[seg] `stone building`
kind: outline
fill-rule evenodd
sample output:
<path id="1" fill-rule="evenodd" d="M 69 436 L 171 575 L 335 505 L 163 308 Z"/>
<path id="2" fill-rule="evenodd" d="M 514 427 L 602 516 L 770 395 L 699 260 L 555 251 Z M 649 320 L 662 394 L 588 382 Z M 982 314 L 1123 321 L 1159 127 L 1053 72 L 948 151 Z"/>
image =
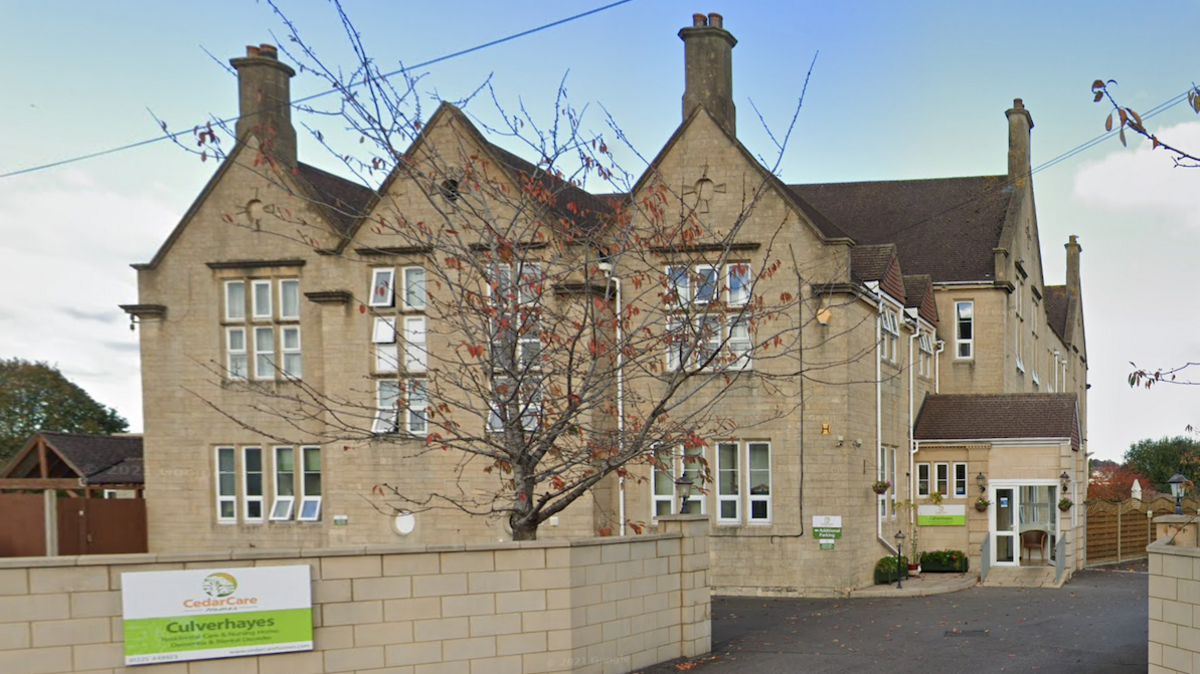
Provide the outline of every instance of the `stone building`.
<path id="1" fill-rule="evenodd" d="M 595 428 L 625 438 L 639 426 L 634 403 L 660 395 L 678 373 L 719 351 L 722 428 L 695 425 L 695 442 L 598 481 L 584 496 L 541 526 L 538 536 L 635 535 L 681 506 L 676 481 L 684 475 L 708 478 L 688 503 L 713 517 L 711 586 L 731 594 L 830 594 L 870 584 L 875 560 L 895 553 L 895 532 L 918 533 L 921 550 L 953 546 L 992 566 L 1021 566 L 1020 535 L 1036 525 L 1051 539 L 1041 562 L 1062 560 L 1068 572 L 1083 565 L 1080 512 L 1046 508 L 1065 492 L 1080 501 L 1086 465 L 1086 368 L 1078 242 L 1070 239 L 1066 285 L 1044 285 L 1029 160 L 1031 117 L 1018 98 L 1008 112 L 1008 172 L 991 177 L 786 186 L 738 141 L 731 66 L 735 42 L 719 15 L 698 15 L 680 34 L 687 58 L 682 121 L 629 193 L 595 196 L 488 141 L 459 110 L 443 103 L 402 156 L 407 169 L 440 165 L 439 171 L 397 171 L 375 190 L 299 162 L 288 102 L 292 70 L 265 44 L 232 61 L 240 82 L 239 141 L 151 262 L 138 265 L 139 304 L 124 306 L 140 323 L 145 409 L 146 497 L 152 551 L 235 546 L 307 547 L 393 543 L 459 543 L 508 537 L 504 519 L 450 510 L 381 514 L 372 488 L 384 482 L 415 494 L 454 485 L 467 495 L 496 492 L 497 476 L 465 469 L 461 454 L 419 450 L 431 437 L 436 363 L 462 362 L 479 342 L 501 348 L 493 336 L 471 342 L 454 312 L 434 310 L 436 302 L 474 306 L 449 290 L 446 251 L 396 238 L 395 218 L 422 225 L 472 204 L 486 204 L 496 222 L 524 223 L 534 209 L 551 224 L 534 226 L 523 249 L 543 251 L 535 267 L 578 269 L 555 286 L 554 304 L 605 339 L 630 340 L 613 316 L 653 316 L 667 297 L 674 309 L 645 333 L 687 337 L 690 351 L 665 350 L 653 371 L 638 379 L 620 359 L 601 389 Z M 482 435 L 506 412 L 488 403 L 486 380 L 480 396 L 465 386 L 448 402 Z M 556 402 L 523 390 L 512 421 L 537 426 Z M 704 387 L 671 412 L 681 419 L 704 419 Z M 768 316 L 778 296 L 787 339 L 767 340 Z M 487 274 L 478 288 L 456 291 L 472 298 L 489 297 L 502 282 Z M 625 215 L 633 238 L 615 236 L 602 222 Z M 487 258 L 495 243 L 478 236 L 461 244 Z M 518 361 L 541 346 L 519 343 L 509 355 Z M 994 503 L 981 512 L 972 507 L 980 493 Z M 345 402 L 339 410 L 313 403 L 318 398 Z M 663 231 L 681 235 L 661 246 Z"/>

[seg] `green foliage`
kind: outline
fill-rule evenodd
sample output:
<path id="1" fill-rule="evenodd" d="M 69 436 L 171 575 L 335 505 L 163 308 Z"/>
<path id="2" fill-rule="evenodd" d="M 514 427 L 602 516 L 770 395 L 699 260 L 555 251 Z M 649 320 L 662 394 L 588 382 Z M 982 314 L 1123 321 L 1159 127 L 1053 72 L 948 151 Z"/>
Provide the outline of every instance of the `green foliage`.
<path id="1" fill-rule="evenodd" d="M 908 561 L 906 557 L 901 556 L 898 561 L 896 556 L 882 557 L 877 563 L 875 568 L 874 575 L 875 583 L 880 584 L 894 582 L 899 578 L 908 578 Z"/>
<path id="2" fill-rule="evenodd" d="M 1200 442 L 1184 436 L 1171 437 L 1158 440 L 1142 440 L 1132 445 L 1123 458 L 1126 465 L 1147 477 L 1158 491 L 1170 494 L 1169 478 L 1177 472 L 1181 473 L 1192 482 L 1196 482 L 1200 477 Z"/>
<path id="3" fill-rule="evenodd" d="M 926 551 L 922 553 L 920 559 L 921 568 L 923 572 L 967 572 L 969 564 L 968 558 L 962 550 L 953 550 Z"/>
<path id="4" fill-rule="evenodd" d="M 888 556 L 879 559 L 875 568 L 876 572 L 890 573 L 895 572 L 897 568 L 897 556 Z M 904 556 L 899 556 L 899 563 L 902 568 L 907 569 L 908 558 Z"/>
<path id="5" fill-rule="evenodd" d="M 37 431 L 52 431 L 104 435 L 127 431 L 128 422 L 114 410 L 95 401 L 83 389 L 66 379 L 57 368 L 45 363 L 34 363 L 17 358 L 0 360 L 0 464 L 6 463 Z"/>

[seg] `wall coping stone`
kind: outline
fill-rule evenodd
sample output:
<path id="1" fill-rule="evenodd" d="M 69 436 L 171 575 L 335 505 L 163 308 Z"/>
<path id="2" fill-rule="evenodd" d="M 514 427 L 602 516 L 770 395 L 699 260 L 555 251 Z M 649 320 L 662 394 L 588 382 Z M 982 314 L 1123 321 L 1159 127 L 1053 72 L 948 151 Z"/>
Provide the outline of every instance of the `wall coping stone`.
<path id="1" fill-rule="evenodd" d="M 475 551 L 499 551 L 523 549 L 550 549 L 599 546 L 681 539 L 685 536 L 679 531 L 654 534 L 528 541 L 501 541 L 485 544 L 421 545 L 376 545 L 352 547 L 306 548 L 243 548 L 218 551 L 175 552 L 69 556 L 0 558 L 0 569 L 10 569 L 134 565 L 281 559 L 294 559 L 380 555 L 394 555 Z M 708 515 L 689 515 L 661 516 L 660 520 L 687 522 L 709 520 Z"/>
<path id="2" fill-rule="evenodd" d="M 1200 558 L 1200 548 L 1177 546 L 1169 543 L 1170 537 L 1166 537 L 1158 540 L 1148 546 L 1147 551 L 1153 553 Z"/>

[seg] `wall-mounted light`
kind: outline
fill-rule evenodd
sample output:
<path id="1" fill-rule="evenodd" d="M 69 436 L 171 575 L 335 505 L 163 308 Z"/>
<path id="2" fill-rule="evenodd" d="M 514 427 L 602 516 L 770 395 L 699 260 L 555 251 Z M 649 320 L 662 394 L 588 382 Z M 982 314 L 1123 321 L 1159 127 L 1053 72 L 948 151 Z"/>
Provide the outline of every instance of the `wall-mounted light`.
<path id="1" fill-rule="evenodd" d="M 1070 476 L 1065 470 L 1059 477 L 1061 482 L 1062 496 L 1065 497 L 1069 486 L 1070 480 Z"/>
<path id="2" fill-rule="evenodd" d="M 986 491 L 987 480 L 984 474 L 981 471 L 976 478 L 976 483 L 978 488 L 981 495 Z"/>

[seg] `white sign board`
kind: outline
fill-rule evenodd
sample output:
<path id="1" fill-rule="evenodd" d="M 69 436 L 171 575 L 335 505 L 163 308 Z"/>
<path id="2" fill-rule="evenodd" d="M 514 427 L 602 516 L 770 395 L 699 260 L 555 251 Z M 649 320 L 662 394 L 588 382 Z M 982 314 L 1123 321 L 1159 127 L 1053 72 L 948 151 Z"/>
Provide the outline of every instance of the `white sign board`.
<path id="1" fill-rule="evenodd" d="M 126 665 L 136 665 L 313 650 L 311 571 L 308 565 L 194 570 L 130 573 L 122 574 L 122 594 Z"/>

